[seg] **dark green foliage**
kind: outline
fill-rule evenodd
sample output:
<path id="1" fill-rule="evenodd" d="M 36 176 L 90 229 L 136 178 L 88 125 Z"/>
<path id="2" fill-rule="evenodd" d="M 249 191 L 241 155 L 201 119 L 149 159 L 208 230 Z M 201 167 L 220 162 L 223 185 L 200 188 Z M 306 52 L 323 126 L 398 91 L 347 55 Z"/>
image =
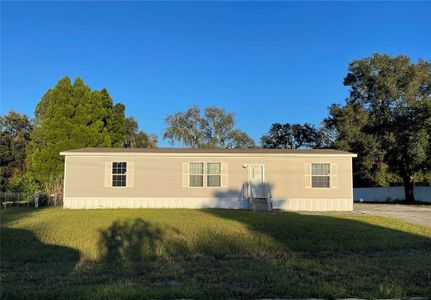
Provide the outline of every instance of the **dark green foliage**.
<path id="1" fill-rule="evenodd" d="M 6 191 L 8 187 L 8 183 L 12 176 L 16 176 L 23 171 L 26 154 L 26 148 L 27 144 L 30 140 L 30 135 L 32 127 L 29 117 L 27 115 L 21 114 L 12 111 L 5 115 L 0 117 L 0 191 Z"/>
<path id="2" fill-rule="evenodd" d="M 167 127 L 164 133 L 164 139 L 167 139 L 172 145 L 176 142 L 180 142 L 185 145 L 194 148 L 251 148 L 255 147 L 254 141 L 243 131 L 234 128 L 235 122 L 234 115 L 227 112 L 223 109 L 215 107 L 206 107 L 203 116 L 198 106 L 194 106 L 183 112 L 178 112 L 166 118 Z"/>
<path id="3" fill-rule="evenodd" d="M 365 133 L 362 129 L 368 124 L 369 119 L 369 115 L 362 106 L 347 102 L 346 106 L 334 105 L 330 106 L 330 117 L 325 120 L 326 126 L 336 128 L 337 138 L 334 147 L 341 150 L 350 151 L 358 154 L 358 157 L 353 160 L 354 182 L 354 186 L 358 187 L 365 186 L 386 186 L 391 182 L 399 181 L 398 177 L 394 174 L 388 171 L 388 166 L 384 159 L 385 153 L 381 148 L 377 138 L 374 135 Z"/>
<path id="4" fill-rule="evenodd" d="M 145 132 L 139 130 L 137 121 L 133 117 L 129 117 L 125 119 L 126 134 L 125 136 L 124 147 L 139 148 L 157 148 L 157 136 L 153 134 L 148 134 Z"/>
<path id="5" fill-rule="evenodd" d="M 27 160 L 29 168 L 39 182 L 44 182 L 51 176 L 61 176 L 63 169 L 63 158 L 59 155 L 59 151 L 88 147 L 110 147 L 121 146 L 124 140 L 125 131 L 124 116 L 124 104 L 114 104 L 106 89 L 99 90 L 92 90 L 78 77 L 73 84 L 67 76 L 59 81 L 55 87 L 47 91 L 37 106 L 35 112 L 35 126 L 31 136 L 31 143 L 29 144 Z"/>
<path id="6" fill-rule="evenodd" d="M 409 58 L 405 56 L 394 57 L 386 55 L 375 54 L 374 56 L 352 62 L 349 67 L 349 72 L 344 80 L 344 84 L 351 87 L 350 95 L 344 106 L 334 105 L 330 107 L 330 116 L 325 122 L 328 127 L 335 128 L 338 135 L 336 144 L 337 148 L 358 153 L 358 159 L 354 160 L 355 166 L 355 184 L 376 185 L 386 185 L 395 181 L 403 181 L 405 188 L 406 200 L 414 202 L 413 191 L 413 183 L 419 181 L 426 181 L 430 179 L 431 158 L 431 62 L 420 60 L 415 64 L 411 62 Z"/>
<path id="7" fill-rule="evenodd" d="M 313 125 L 306 123 L 304 125 L 287 123 L 283 124 L 278 123 L 274 123 L 267 134 L 261 137 L 261 143 L 263 148 L 277 148 L 288 149 L 311 148 L 322 148 L 325 144 L 324 134 L 320 130 L 315 128 Z"/>

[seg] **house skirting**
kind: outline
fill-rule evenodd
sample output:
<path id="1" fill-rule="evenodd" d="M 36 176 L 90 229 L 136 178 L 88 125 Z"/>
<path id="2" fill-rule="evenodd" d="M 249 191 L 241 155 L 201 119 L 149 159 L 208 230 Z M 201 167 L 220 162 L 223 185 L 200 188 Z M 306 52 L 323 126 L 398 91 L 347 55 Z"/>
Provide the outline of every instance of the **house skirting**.
<path id="1" fill-rule="evenodd" d="M 247 199 L 229 198 L 144 198 L 90 197 L 65 197 L 63 201 L 63 207 L 70 209 L 96 209 L 103 208 L 107 209 L 118 208 L 188 208 L 192 209 L 209 208 L 242 209 L 248 209 L 248 203 Z M 272 200 L 274 209 L 278 209 L 292 211 L 349 211 L 353 210 L 353 203 L 352 199 L 288 199 L 284 200 L 276 199 Z"/>
<path id="2" fill-rule="evenodd" d="M 273 199 L 273 208 L 278 209 L 290 211 L 353 211 L 353 199 L 287 199 L 285 200 Z"/>
<path id="3" fill-rule="evenodd" d="M 248 208 L 248 202 L 245 200 L 240 200 L 237 198 L 160 198 L 113 198 L 103 197 L 99 198 L 95 197 L 94 198 L 84 197 L 66 197 L 63 202 L 63 207 L 73 209 L 120 208 L 189 208 L 193 209 L 208 208 L 242 209 Z"/>

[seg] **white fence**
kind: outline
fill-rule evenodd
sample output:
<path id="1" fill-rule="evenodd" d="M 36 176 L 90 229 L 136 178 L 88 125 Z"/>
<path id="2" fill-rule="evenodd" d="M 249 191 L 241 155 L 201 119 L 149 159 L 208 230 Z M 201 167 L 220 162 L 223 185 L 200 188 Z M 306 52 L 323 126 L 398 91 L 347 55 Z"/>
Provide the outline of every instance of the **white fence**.
<path id="1" fill-rule="evenodd" d="M 403 186 L 396 186 L 392 187 L 384 187 L 362 188 L 353 188 L 353 197 L 354 201 L 361 201 L 361 199 L 365 202 L 388 202 L 405 199 Z M 431 186 L 415 186 L 414 189 L 415 200 L 422 202 L 431 202 Z"/>

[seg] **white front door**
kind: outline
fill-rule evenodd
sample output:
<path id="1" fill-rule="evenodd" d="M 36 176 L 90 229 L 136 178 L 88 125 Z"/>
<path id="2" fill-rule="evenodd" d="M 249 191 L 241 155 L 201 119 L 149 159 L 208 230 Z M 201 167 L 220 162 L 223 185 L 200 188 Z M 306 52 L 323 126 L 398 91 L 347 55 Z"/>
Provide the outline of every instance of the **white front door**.
<path id="1" fill-rule="evenodd" d="M 261 197 L 261 198 L 265 197 L 264 192 L 265 194 L 264 181 L 264 166 L 262 165 L 251 165 L 249 169 L 249 180 L 253 192 L 253 196 L 258 198 Z"/>

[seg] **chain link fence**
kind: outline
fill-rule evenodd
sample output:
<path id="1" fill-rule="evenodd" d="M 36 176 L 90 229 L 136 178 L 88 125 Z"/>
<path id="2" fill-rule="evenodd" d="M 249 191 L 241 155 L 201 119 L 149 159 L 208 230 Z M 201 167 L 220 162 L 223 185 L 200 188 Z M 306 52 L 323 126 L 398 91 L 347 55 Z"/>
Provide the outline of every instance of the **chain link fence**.
<path id="1" fill-rule="evenodd" d="M 34 199 L 36 208 L 37 207 L 46 206 L 59 206 L 63 205 L 63 194 L 61 193 L 51 193 L 39 192 L 35 194 L 35 199 Z"/>

